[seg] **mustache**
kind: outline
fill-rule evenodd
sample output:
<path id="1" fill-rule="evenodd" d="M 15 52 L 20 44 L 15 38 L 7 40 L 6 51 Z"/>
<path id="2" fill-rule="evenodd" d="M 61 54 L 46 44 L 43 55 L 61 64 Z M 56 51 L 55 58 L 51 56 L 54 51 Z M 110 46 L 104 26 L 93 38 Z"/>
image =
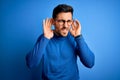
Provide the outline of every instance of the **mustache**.
<path id="1" fill-rule="evenodd" d="M 66 27 L 62 27 L 64 28 L 61 28 L 61 30 L 65 29 L 68 30 L 70 29 Z"/>

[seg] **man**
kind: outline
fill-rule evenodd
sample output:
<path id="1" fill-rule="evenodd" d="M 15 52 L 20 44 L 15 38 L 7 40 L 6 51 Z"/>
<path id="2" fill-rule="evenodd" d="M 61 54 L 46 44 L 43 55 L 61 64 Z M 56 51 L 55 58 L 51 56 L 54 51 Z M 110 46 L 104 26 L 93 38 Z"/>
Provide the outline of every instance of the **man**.
<path id="1" fill-rule="evenodd" d="M 54 8 L 52 18 L 44 20 L 43 23 L 43 28 L 44 32 L 38 39 L 36 43 L 36 44 L 31 52 L 27 54 L 26 59 L 27 65 L 30 69 L 31 68 L 38 65 L 41 61 L 42 60 L 43 60 L 43 64 L 42 65 L 43 69 L 42 74 L 42 79 L 45 80 L 79 80 L 79 73 L 77 63 L 77 57 L 78 55 L 81 61 L 85 66 L 89 68 L 93 67 L 94 63 L 94 55 L 88 47 L 84 40 L 82 35 L 81 32 L 81 26 L 79 21 L 77 20 L 73 20 L 72 15 L 73 17 L 73 8 L 70 6 L 65 4 L 61 4 Z M 55 28 L 53 31 L 51 28 L 51 27 L 53 24 Z"/>

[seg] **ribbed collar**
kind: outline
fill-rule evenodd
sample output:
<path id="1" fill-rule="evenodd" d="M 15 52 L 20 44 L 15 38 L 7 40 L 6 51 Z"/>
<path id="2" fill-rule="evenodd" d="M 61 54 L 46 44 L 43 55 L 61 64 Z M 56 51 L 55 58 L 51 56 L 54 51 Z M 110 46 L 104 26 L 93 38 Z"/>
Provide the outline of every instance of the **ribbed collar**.
<path id="1" fill-rule="evenodd" d="M 54 33 L 54 38 L 57 39 L 63 40 L 67 38 L 69 34 L 65 37 L 61 36 L 59 36 Z"/>

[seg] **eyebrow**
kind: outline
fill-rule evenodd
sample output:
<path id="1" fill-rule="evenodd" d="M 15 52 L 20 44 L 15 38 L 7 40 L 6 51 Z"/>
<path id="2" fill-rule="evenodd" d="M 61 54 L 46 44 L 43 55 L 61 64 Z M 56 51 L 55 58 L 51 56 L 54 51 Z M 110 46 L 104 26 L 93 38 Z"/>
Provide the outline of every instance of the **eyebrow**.
<path id="1" fill-rule="evenodd" d="M 65 19 L 57 19 L 55 20 L 59 20 L 70 21 L 74 19 L 63 20 Z"/>

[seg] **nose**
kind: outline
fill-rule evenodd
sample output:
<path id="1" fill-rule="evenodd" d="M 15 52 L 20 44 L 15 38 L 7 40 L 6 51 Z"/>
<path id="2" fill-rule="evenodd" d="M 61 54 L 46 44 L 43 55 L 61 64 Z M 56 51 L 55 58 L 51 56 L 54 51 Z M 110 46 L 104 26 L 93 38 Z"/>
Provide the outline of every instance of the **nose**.
<path id="1" fill-rule="evenodd" d="M 67 29 L 68 25 L 67 22 L 64 22 L 64 27 L 66 27 Z"/>

